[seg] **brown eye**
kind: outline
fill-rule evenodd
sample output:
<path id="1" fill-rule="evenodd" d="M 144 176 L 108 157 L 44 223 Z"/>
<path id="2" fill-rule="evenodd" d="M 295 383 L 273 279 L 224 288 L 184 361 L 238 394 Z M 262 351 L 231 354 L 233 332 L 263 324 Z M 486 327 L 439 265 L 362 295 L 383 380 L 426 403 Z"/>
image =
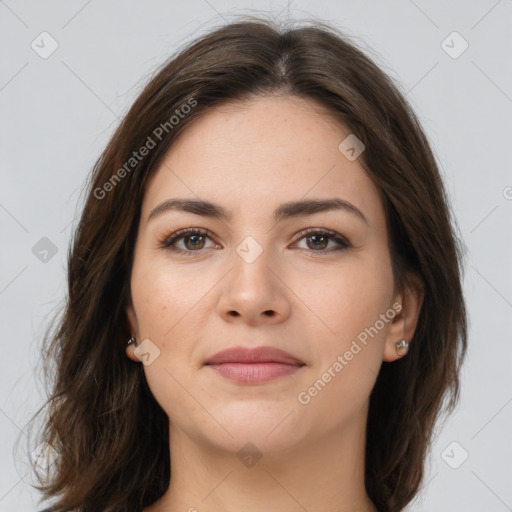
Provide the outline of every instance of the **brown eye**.
<path id="1" fill-rule="evenodd" d="M 185 241 L 185 245 L 188 249 L 192 250 L 197 249 L 201 249 L 204 247 L 205 237 L 202 235 L 193 234 L 195 235 L 186 235 L 181 238 Z M 188 241 L 190 243 L 187 243 L 187 239 Z"/>
<path id="2" fill-rule="evenodd" d="M 310 244 L 308 244 L 309 248 L 316 250 L 317 249 L 323 249 L 327 247 L 329 241 L 328 237 L 327 237 L 323 235 L 314 235 L 306 237 L 306 240 L 313 242 Z"/>
<path id="3" fill-rule="evenodd" d="M 335 251 L 343 250 L 351 246 L 347 239 L 346 239 L 334 231 L 311 228 L 300 234 L 304 235 L 298 240 L 300 241 L 304 239 L 306 240 L 306 247 L 299 247 L 299 248 L 319 253 L 328 253 Z M 327 248 L 331 242 L 335 244 L 328 249 Z"/>
<path id="4" fill-rule="evenodd" d="M 208 239 L 212 240 L 207 231 L 199 228 L 189 228 L 180 230 L 165 238 L 160 247 L 182 254 L 190 254 L 195 252 L 199 252 L 206 247 L 205 245 Z M 181 247 L 177 247 L 179 243 L 183 243 Z M 216 247 L 220 247 L 216 244 L 212 244 Z"/>

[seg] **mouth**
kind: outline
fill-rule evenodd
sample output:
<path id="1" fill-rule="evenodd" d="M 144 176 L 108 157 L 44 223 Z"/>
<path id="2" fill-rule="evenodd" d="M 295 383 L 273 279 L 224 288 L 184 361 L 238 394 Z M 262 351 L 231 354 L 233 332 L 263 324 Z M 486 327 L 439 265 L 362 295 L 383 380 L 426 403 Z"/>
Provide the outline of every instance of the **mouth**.
<path id="1" fill-rule="evenodd" d="M 263 346 L 254 348 L 238 347 L 234 347 L 220 352 L 211 357 L 205 362 L 205 366 L 209 367 L 217 373 L 225 378 L 242 383 L 251 384 L 262 383 L 287 376 L 295 373 L 305 366 L 305 363 L 294 356 L 282 350 L 272 347 Z"/>

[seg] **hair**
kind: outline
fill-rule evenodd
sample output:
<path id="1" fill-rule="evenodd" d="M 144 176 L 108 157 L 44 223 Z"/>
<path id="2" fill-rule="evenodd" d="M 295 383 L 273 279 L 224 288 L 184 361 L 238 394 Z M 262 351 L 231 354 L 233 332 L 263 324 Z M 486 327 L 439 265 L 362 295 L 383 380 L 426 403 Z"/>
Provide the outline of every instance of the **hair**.
<path id="1" fill-rule="evenodd" d="M 129 282 L 145 184 L 181 132 L 200 115 L 223 102 L 244 101 L 264 95 L 293 96 L 317 103 L 366 145 L 358 160 L 382 194 L 390 237 L 390 253 L 396 288 L 420 286 L 424 294 L 415 334 L 406 357 L 390 363 L 384 361 L 369 399 L 365 457 L 365 486 L 369 497 L 381 512 L 398 512 L 419 493 L 436 423 L 443 411 L 453 412 L 459 397 L 459 373 L 466 352 L 467 320 L 461 281 L 463 252 L 435 157 L 417 118 L 398 85 L 341 31 L 317 21 L 289 28 L 261 18 L 247 18 L 218 27 L 191 42 L 154 73 L 121 122 L 88 177 L 86 202 L 68 251 L 67 294 L 63 312 L 57 323 L 54 318 L 44 337 L 44 361 L 49 380 L 53 371 L 51 395 L 34 417 L 45 412 L 38 439 L 52 447 L 57 456 L 51 468 L 51 479 L 39 476 L 38 490 L 54 501 L 48 511 L 107 511 L 141 510 L 162 496 L 170 484 L 168 417 L 153 396 L 146 381 L 143 366 L 126 357 L 125 346 L 131 335 L 125 309 L 131 302 Z M 133 153 L 152 141 L 146 156 L 132 161 Z"/>

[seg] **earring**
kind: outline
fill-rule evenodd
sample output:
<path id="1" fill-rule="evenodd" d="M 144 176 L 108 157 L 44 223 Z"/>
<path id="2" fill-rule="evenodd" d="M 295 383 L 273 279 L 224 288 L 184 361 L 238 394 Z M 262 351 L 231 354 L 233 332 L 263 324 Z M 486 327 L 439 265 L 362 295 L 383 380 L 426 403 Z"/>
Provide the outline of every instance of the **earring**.
<path id="1" fill-rule="evenodd" d="M 129 345 L 133 343 L 135 343 L 136 339 L 132 336 L 128 341 L 127 344 Z"/>
<path id="2" fill-rule="evenodd" d="M 407 347 L 408 349 L 409 343 L 404 339 L 403 338 L 400 342 L 396 342 L 396 350 L 398 355 L 401 356 L 405 354 Z"/>

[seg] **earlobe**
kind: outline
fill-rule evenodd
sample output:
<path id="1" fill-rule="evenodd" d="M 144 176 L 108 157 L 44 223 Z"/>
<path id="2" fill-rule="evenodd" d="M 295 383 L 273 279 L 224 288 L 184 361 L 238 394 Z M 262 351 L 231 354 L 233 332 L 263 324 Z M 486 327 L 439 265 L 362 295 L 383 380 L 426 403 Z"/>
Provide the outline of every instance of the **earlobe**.
<path id="1" fill-rule="evenodd" d="M 414 343 L 413 339 L 416 329 L 423 301 L 424 293 L 423 287 L 419 278 L 410 278 L 409 283 L 402 292 L 396 295 L 395 300 L 395 304 L 400 304 L 399 310 L 393 319 L 388 331 L 384 347 L 383 360 L 389 362 L 399 359 L 407 354 L 410 343 Z"/>
<path id="2" fill-rule="evenodd" d="M 137 341 L 139 338 L 138 324 L 133 305 L 129 304 L 126 308 L 126 313 L 129 327 L 131 335 L 129 339 L 126 340 L 126 346 L 125 351 L 127 356 L 134 361 L 139 362 L 139 360 L 134 353 L 134 351 L 137 345 Z"/>

